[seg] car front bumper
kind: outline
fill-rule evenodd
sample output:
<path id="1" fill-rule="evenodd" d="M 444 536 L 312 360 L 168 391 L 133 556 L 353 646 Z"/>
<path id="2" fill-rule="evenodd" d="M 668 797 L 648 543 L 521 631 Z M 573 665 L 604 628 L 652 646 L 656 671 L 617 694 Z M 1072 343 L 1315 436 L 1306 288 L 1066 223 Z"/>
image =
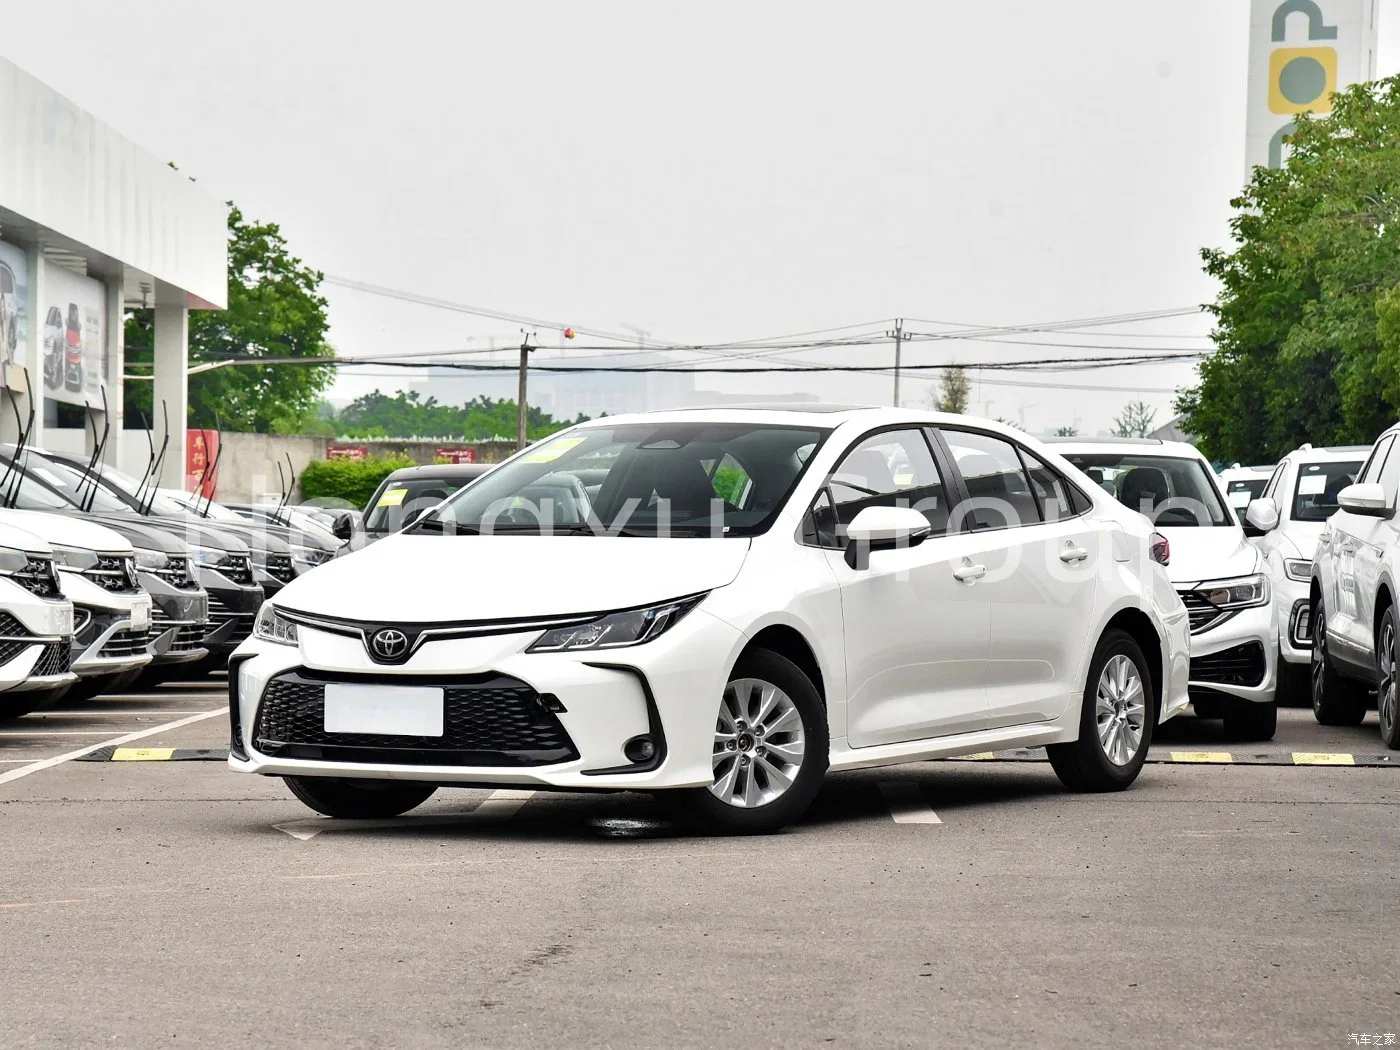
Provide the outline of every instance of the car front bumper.
<path id="1" fill-rule="evenodd" d="M 645 790 L 709 785 L 713 779 L 712 754 L 715 719 L 727 674 L 743 644 L 743 633 L 697 608 L 656 640 L 637 646 L 569 653 L 526 653 L 539 631 L 428 642 L 400 667 L 373 663 L 360 639 L 301 627 L 297 647 L 250 639 L 241 645 L 230 662 L 232 740 L 229 765 L 235 771 L 277 776 L 324 776 L 587 790 Z M 576 757 L 541 765 L 465 764 L 435 761 L 431 747 L 415 752 L 413 762 L 383 760 L 383 756 L 350 760 L 285 756 L 299 749 L 278 747 L 263 737 L 258 716 L 270 683 L 287 675 L 346 683 L 459 687 L 468 691 L 472 677 L 491 676 L 515 681 L 549 704 Z M 659 757 L 632 763 L 622 751 L 628 740 L 650 734 Z"/>
<path id="2" fill-rule="evenodd" d="M 75 623 L 72 671 L 82 677 L 120 673 L 146 666 L 153 659 L 147 648 L 147 634 L 150 628 L 152 604 L 150 595 L 143 591 L 132 593 L 112 593 L 76 573 L 64 571 L 60 575 L 62 590 L 73 600 Z"/>
<path id="3" fill-rule="evenodd" d="M 1308 665 L 1311 659 L 1310 611 L 1309 607 L 1310 585 L 1308 581 L 1297 581 L 1285 578 L 1271 581 L 1274 588 L 1274 604 L 1277 621 L 1279 659 L 1285 663 L 1297 665 Z"/>
<path id="4" fill-rule="evenodd" d="M 1263 703 L 1275 701 L 1278 657 L 1278 628 L 1273 601 L 1264 605 L 1241 610 L 1217 626 L 1191 636 L 1190 689 L 1193 694 L 1205 693 Z"/>
<path id="5" fill-rule="evenodd" d="M 5 645 L 13 653 L 0 666 L 0 692 L 33 690 L 52 688 L 72 683 L 77 677 L 70 671 L 73 621 L 73 607 L 66 598 L 54 599 L 41 598 L 8 579 L 0 578 L 0 610 L 15 620 L 21 630 L 16 631 L 13 624 L 8 628 L 16 645 Z"/>

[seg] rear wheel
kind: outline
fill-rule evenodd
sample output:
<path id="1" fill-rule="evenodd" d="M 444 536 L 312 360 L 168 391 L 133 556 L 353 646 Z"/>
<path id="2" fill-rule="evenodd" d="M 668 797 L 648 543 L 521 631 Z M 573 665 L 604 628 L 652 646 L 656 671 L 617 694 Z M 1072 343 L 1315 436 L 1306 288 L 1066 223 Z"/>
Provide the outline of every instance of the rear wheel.
<path id="1" fill-rule="evenodd" d="M 755 650 L 742 656 L 730 676 L 718 705 L 712 756 L 713 782 L 708 787 L 665 792 L 662 801 L 673 804 L 681 818 L 706 833 L 735 834 L 772 833 L 797 820 L 816 796 L 829 761 L 829 737 L 826 711 L 817 690 L 800 668 L 782 656 L 766 650 Z"/>
<path id="2" fill-rule="evenodd" d="M 1377 703 L 1382 741 L 1392 750 L 1400 750 L 1400 701 L 1397 697 L 1397 641 L 1396 618 L 1394 607 L 1390 607 L 1384 612 L 1378 633 L 1376 650 L 1377 660 Z"/>
<path id="3" fill-rule="evenodd" d="M 1157 707 L 1147 663 L 1136 641 L 1126 632 L 1115 629 L 1105 633 L 1094 653 L 1084 693 L 1078 738 L 1075 742 L 1051 745 L 1046 749 L 1052 766 L 1062 783 L 1072 791 L 1100 792 L 1126 789 L 1137 777 L 1148 753 Z"/>
<path id="4" fill-rule="evenodd" d="M 1325 607 L 1320 595 L 1314 603 L 1312 614 L 1313 649 L 1310 670 L 1312 703 L 1315 719 L 1319 724 L 1333 726 L 1359 725 L 1365 719 L 1366 697 L 1363 687 L 1359 683 L 1340 675 L 1328 651 Z"/>
<path id="5" fill-rule="evenodd" d="M 291 793 L 313 810 L 330 817 L 350 819 L 368 819 L 398 816 L 420 805 L 434 794 L 437 785 L 380 780 L 290 776 L 283 778 Z"/>

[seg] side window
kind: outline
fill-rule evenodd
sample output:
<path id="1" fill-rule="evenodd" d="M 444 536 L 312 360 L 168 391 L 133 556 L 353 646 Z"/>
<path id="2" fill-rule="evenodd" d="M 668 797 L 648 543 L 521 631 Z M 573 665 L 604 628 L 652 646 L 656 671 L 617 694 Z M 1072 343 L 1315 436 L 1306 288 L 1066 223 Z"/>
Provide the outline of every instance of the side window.
<path id="1" fill-rule="evenodd" d="M 948 502 L 944 485 L 926 440 L 917 429 L 879 432 L 864 439 L 844 456 L 827 480 L 825 487 L 814 502 L 811 515 L 812 525 L 804 531 L 804 540 L 828 547 L 844 546 L 845 528 L 862 509 L 873 506 L 909 506 L 921 511 L 928 520 L 934 534 L 946 532 L 948 519 Z"/>
<path id="2" fill-rule="evenodd" d="M 1032 489 L 1038 502 L 1041 515 L 1046 521 L 1055 521 L 1076 516 L 1084 512 L 1089 504 L 1088 498 L 1075 490 L 1074 486 L 1027 449 L 1018 447 L 1023 463 L 1029 474 Z"/>
<path id="3" fill-rule="evenodd" d="M 1400 454 L 1395 451 L 1393 445 L 1380 472 L 1378 479 L 1385 493 L 1388 506 L 1395 507 L 1397 491 L 1400 491 Z"/>
<path id="4" fill-rule="evenodd" d="M 959 523 L 967 522 L 975 529 L 1006 528 L 1038 523 L 1042 521 L 1036 497 L 1015 445 L 1005 439 L 977 432 L 943 429 L 942 434 L 952 453 L 955 464 L 966 485 L 970 502 L 955 509 L 954 519 Z"/>
<path id="5" fill-rule="evenodd" d="M 1358 478 L 1358 482 L 1367 483 L 1377 482 L 1389 450 L 1394 441 L 1394 437 L 1386 437 L 1375 446 L 1362 471 Z"/>

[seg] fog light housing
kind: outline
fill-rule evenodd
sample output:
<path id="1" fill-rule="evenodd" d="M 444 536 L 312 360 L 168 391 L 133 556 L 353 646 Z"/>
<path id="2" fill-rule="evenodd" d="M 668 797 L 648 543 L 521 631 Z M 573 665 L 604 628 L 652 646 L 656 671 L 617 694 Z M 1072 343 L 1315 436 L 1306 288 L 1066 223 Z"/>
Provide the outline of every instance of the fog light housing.
<path id="1" fill-rule="evenodd" d="M 1296 648 L 1310 648 L 1312 644 L 1311 623 L 1311 609 L 1310 602 L 1306 600 L 1300 600 L 1294 604 L 1290 619 L 1290 639 Z"/>
<path id="2" fill-rule="evenodd" d="M 645 734 L 630 739 L 623 745 L 623 753 L 629 762 L 636 763 L 642 763 L 650 761 L 655 757 L 657 752 L 655 742 L 651 736 Z"/>

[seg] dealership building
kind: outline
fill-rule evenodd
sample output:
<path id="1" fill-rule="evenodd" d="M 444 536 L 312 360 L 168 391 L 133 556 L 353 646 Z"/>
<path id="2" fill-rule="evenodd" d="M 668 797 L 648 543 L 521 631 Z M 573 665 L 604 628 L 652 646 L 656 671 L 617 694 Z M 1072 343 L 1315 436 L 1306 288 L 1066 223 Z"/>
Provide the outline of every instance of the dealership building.
<path id="1" fill-rule="evenodd" d="M 161 484 L 180 487 L 185 481 L 189 311 L 226 307 L 227 209 L 221 201 L 6 59 L 0 58 L 0 440 L 11 443 L 33 414 L 32 444 L 59 451 L 84 452 L 93 448 L 92 418 L 99 432 L 110 426 L 107 463 L 139 472 L 148 458 L 145 434 L 123 431 L 124 311 L 141 308 L 153 309 L 155 441 L 163 440 L 162 405 L 170 421 L 170 438 Z"/>

